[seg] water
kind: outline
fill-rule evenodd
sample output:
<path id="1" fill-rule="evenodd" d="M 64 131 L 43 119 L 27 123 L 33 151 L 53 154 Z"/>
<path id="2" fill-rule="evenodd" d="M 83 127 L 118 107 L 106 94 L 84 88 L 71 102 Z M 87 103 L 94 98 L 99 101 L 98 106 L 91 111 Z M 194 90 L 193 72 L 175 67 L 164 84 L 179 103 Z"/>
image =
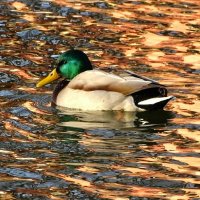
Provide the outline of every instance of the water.
<path id="1" fill-rule="evenodd" d="M 199 90 L 200 74 L 199 11 L 200 6 L 198 0 L 156 1 L 157 0 L 145 1 L 112 0 L 106 1 L 66 1 L 0 0 L 0 34 L 1 38 L 0 73 L 0 155 L 0 199 L 35 199 L 56 199 L 109 199 L 114 200 L 167 199 L 200 199 L 200 149 Z M 86 52 L 89 56 L 94 66 L 112 71 L 119 68 L 128 69 L 145 76 L 155 79 L 168 86 L 170 95 L 175 95 L 176 99 L 168 105 L 165 111 L 134 113 L 112 112 L 83 112 L 60 108 L 52 108 L 50 104 L 53 85 L 39 89 L 35 89 L 36 82 L 53 68 L 56 59 L 60 53 L 69 49 L 69 44 Z"/>

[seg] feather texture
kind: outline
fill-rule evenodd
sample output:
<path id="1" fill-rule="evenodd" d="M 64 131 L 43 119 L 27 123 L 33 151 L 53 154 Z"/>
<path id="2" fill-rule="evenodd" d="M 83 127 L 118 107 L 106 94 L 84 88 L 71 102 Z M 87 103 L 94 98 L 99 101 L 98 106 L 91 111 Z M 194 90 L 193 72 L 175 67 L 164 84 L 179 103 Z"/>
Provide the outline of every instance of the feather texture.
<path id="1" fill-rule="evenodd" d="M 124 74 L 120 76 L 113 74 L 108 73 L 100 70 L 88 70 L 78 75 L 63 87 L 63 81 L 61 82 L 60 91 L 57 91 L 57 97 L 55 101 L 56 105 L 71 108 L 83 110 L 115 110 L 134 111 L 138 110 L 151 109 L 151 105 L 144 104 L 145 100 L 157 97 L 157 99 L 166 96 L 166 89 L 160 84 L 150 80 L 145 80 L 141 78 Z M 159 110 L 162 104 L 161 105 L 162 98 L 159 102 Z M 156 104 L 152 107 L 156 108 Z M 139 103 L 143 101 L 144 103 Z"/>
<path id="2" fill-rule="evenodd" d="M 151 83 L 150 81 L 146 81 L 141 79 L 129 76 L 130 77 L 122 77 L 112 74 L 104 72 L 100 70 L 90 70 L 82 73 L 78 75 L 69 83 L 68 87 L 72 89 L 77 89 L 85 91 L 92 91 L 97 90 L 110 91 L 120 93 L 126 95 L 128 95 L 138 91 L 144 88 L 150 84 Z"/>

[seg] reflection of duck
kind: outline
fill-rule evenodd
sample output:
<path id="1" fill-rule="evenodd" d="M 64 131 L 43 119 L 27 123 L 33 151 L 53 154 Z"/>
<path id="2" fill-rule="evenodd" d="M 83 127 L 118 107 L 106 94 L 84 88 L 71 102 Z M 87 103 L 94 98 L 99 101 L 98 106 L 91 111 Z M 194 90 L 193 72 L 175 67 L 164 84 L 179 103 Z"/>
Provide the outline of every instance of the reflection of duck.
<path id="1" fill-rule="evenodd" d="M 139 128 L 137 127 L 143 128 L 148 127 L 147 131 L 151 131 L 148 129 L 151 127 L 161 126 L 165 125 L 170 122 L 170 119 L 174 118 L 174 114 L 170 111 L 157 110 L 157 111 L 135 112 L 112 111 L 86 111 L 82 112 L 77 110 L 73 110 L 61 107 L 58 107 L 60 119 L 60 123 L 57 125 L 70 128 L 77 128 L 85 130 L 86 129 L 96 129 L 100 128 L 111 129 L 120 129 Z"/>
<path id="2" fill-rule="evenodd" d="M 53 102 L 59 106 L 83 110 L 115 110 L 134 111 L 143 109 L 147 110 L 162 109 L 167 103 L 167 102 L 173 98 L 172 96 L 167 96 L 167 89 L 162 85 L 157 82 L 147 78 L 136 75 L 129 71 L 123 72 L 123 75 L 116 75 L 99 70 L 94 70 L 86 54 L 79 50 L 69 50 L 61 55 L 58 59 L 58 66 L 45 78 L 38 83 L 36 87 L 41 87 L 61 77 L 66 78 L 56 85 L 53 95 Z"/>
<path id="3" fill-rule="evenodd" d="M 108 128 L 119 129 L 124 128 L 133 127 L 133 122 L 134 122 L 136 118 L 135 113 L 136 115 L 136 112 L 132 113 L 133 112 L 110 111 L 87 111 L 83 112 L 76 110 L 70 110 L 65 108 L 59 107 L 60 122 L 59 124 L 60 126 L 71 127 L 86 129 L 97 128 Z"/>

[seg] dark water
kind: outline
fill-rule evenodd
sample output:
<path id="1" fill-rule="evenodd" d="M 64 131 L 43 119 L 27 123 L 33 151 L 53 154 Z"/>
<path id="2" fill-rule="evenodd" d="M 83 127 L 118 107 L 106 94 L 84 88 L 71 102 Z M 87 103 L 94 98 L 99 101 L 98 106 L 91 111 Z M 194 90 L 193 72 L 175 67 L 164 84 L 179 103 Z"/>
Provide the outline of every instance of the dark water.
<path id="1" fill-rule="evenodd" d="M 198 0 L 159 1 L 155 0 L 137 1 L 120 0 L 98 1 L 69 1 L 54 0 L 50 1 L 18 0 L 0 0 L 0 47 L 1 51 L 0 60 L 0 193 L 0 199 L 6 200 L 17 199 L 23 200 L 32 199 L 50 199 L 54 200 L 69 199 L 110 199 L 114 200 L 167 199 L 200 199 L 200 120 L 199 116 L 200 110 L 199 96 L 200 50 L 199 34 L 200 28 L 200 5 Z M 170 103 L 165 111 L 134 113 L 112 112 L 81 112 L 58 108 L 51 108 L 50 104 L 53 85 L 40 89 L 35 88 L 36 82 L 54 67 L 55 60 L 60 53 L 69 49 L 69 44 L 86 52 L 89 56 L 94 66 L 111 70 L 121 68 L 132 70 L 137 73 L 153 78 L 168 86 L 170 95 L 176 96 L 176 100 Z"/>

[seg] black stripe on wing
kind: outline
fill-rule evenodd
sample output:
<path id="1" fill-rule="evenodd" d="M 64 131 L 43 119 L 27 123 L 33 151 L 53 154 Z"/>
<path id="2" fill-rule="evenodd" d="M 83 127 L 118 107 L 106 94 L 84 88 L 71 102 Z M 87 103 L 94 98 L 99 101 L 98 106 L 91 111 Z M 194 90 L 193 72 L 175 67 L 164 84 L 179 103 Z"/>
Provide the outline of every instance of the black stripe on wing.
<path id="1" fill-rule="evenodd" d="M 142 80 L 149 81 L 155 84 L 165 87 L 165 85 L 161 84 L 158 82 L 152 79 L 139 75 L 129 70 L 125 70 L 125 72 L 129 74 L 131 76 L 142 79 Z"/>

